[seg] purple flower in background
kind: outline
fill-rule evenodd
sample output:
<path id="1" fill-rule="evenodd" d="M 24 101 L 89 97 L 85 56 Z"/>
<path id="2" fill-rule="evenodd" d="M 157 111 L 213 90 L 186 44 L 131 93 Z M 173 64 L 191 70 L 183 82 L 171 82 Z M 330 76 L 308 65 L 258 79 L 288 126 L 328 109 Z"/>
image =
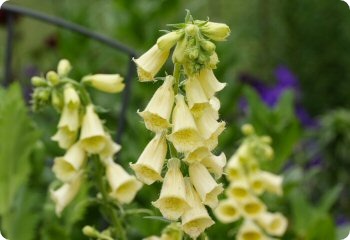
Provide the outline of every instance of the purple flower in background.
<path id="1" fill-rule="evenodd" d="M 300 121 L 304 126 L 309 127 L 314 127 L 317 125 L 315 120 L 310 117 L 310 116 L 302 105 L 300 100 L 301 98 L 301 92 L 298 79 L 291 71 L 289 68 L 283 65 L 279 65 L 275 70 L 276 84 L 270 86 L 264 83 L 259 79 L 248 74 L 242 74 L 240 78 L 242 82 L 251 86 L 256 90 L 266 105 L 272 108 L 276 105 L 285 91 L 290 90 L 294 91 L 295 101 L 295 113 L 298 117 Z M 242 109 L 246 109 L 247 104 L 245 100 L 240 102 L 240 106 Z"/>

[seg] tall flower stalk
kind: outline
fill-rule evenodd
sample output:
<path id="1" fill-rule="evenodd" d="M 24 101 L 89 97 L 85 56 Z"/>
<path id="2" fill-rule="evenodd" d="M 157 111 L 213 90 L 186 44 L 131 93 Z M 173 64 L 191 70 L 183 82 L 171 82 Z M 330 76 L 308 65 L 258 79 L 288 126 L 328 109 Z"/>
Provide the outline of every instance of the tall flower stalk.
<path id="1" fill-rule="evenodd" d="M 215 76 L 213 70 L 218 62 L 218 58 L 213 41 L 224 41 L 229 36 L 230 30 L 226 24 L 196 20 L 188 13 L 184 23 L 169 25 L 176 28 L 157 39 L 157 43 L 135 61 L 139 78 L 143 82 L 151 82 L 162 79 L 163 81 L 144 110 L 138 113 L 143 118 L 146 128 L 154 133 L 154 137 L 141 154 L 137 162 L 131 165 L 138 179 L 148 185 L 161 180 L 163 183 L 159 198 L 151 203 L 159 209 L 164 218 L 175 222 L 181 221 L 180 226 L 185 233 L 194 239 L 201 235 L 207 228 L 214 224 L 205 207 L 215 208 L 218 203 L 218 196 L 224 190 L 221 184 L 217 184 L 217 179 L 221 177 L 226 160 L 224 153 L 217 156 L 211 152 L 218 146 L 218 138 L 225 128 L 225 122 L 219 120 L 220 101 L 214 96 L 225 87 L 225 83 L 219 82 Z M 160 78 L 156 76 L 169 57 L 173 46 L 172 59 L 174 67 L 173 74 Z"/>
<path id="2" fill-rule="evenodd" d="M 226 177 L 230 184 L 226 191 L 227 198 L 220 201 L 218 206 L 214 212 L 216 217 L 223 223 L 231 223 L 243 218 L 243 223 L 240 227 L 236 239 L 240 240 L 257 239 L 271 239 L 270 236 L 277 237 L 281 237 L 287 229 L 287 220 L 282 214 L 277 212 L 273 213 L 268 211 L 267 207 L 260 197 L 264 192 L 269 192 L 276 195 L 283 195 L 282 185 L 283 177 L 260 169 L 260 161 L 271 161 L 273 158 L 273 150 L 270 145 L 272 140 L 267 136 L 259 136 L 254 132 L 254 128 L 251 125 L 247 124 L 242 127 L 242 131 L 246 136 L 242 143 L 232 157 L 228 160 L 228 164 L 225 168 Z"/>
<path id="3" fill-rule="evenodd" d="M 109 227 L 101 232 L 90 226 L 86 226 L 83 230 L 84 234 L 93 238 L 110 240 L 115 239 L 127 239 L 121 219 L 123 214 L 120 210 L 122 204 L 126 204 L 131 202 L 142 185 L 135 177 L 131 175 L 120 165 L 113 161 L 115 154 L 120 151 L 121 146 L 114 142 L 104 123 L 99 116 L 97 110 L 89 94 L 87 87 L 91 87 L 109 93 L 117 93 L 123 90 L 124 86 L 123 79 L 119 74 L 100 74 L 85 76 L 79 82 L 67 77 L 72 68 L 68 60 L 61 60 L 58 65 L 57 70 L 48 72 L 46 78 L 40 77 L 32 77 L 32 83 L 35 87 L 32 100 L 34 109 L 37 110 L 47 105 L 53 106 L 61 116 L 57 126 L 57 132 L 51 139 L 57 142 L 60 148 L 66 150 L 64 155 L 55 158 L 52 169 L 61 184 L 59 188 L 50 190 L 50 194 L 55 206 L 56 216 L 61 216 L 66 208 L 79 192 L 83 183 L 89 180 L 96 188 L 98 193 L 95 201 L 101 204 L 101 210 L 109 223 Z"/>

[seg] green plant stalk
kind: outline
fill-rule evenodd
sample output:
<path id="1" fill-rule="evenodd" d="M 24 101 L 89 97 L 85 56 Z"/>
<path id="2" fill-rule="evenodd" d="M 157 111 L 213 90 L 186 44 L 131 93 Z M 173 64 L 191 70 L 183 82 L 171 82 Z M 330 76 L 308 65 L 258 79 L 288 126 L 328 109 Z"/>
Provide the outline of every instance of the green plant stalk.
<path id="1" fill-rule="evenodd" d="M 175 80 L 174 81 L 174 91 L 175 95 L 177 95 L 179 88 L 179 84 L 181 69 L 181 64 L 177 63 L 174 63 L 174 67 L 173 76 Z"/>
<path id="2" fill-rule="evenodd" d="M 121 222 L 115 211 L 115 210 L 111 205 L 105 185 L 103 180 L 104 174 L 104 167 L 99 158 L 96 155 L 95 159 L 97 163 L 98 171 L 97 180 L 98 184 L 98 188 L 101 193 L 102 197 L 104 210 L 105 210 L 108 215 L 108 217 L 111 222 L 116 234 L 118 238 L 119 239 L 123 240 L 127 240 L 126 234 Z"/>

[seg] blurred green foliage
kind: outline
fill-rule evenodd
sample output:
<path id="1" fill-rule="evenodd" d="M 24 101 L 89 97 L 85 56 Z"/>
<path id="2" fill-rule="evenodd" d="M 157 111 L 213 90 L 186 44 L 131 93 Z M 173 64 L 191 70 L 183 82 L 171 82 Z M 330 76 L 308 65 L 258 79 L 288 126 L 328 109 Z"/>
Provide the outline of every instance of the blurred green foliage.
<path id="1" fill-rule="evenodd" d="M 78 1 L 32 0 L 28 1 L 13 0 L 9 3 L 24 6 L 77 23 L 118 40 L 142 53 L 154 44 L 160 34 L 159 29 L 167 29 L 166 24 L 182 21 L 185 9 L 190 9 L 195 18 L 204 19 L 209 16 L 211 20 L 228 23 L 232 31 L 229 40 L 218 45 L 217 52 L 221 60 L 215 73 L 220 81 L 229 83 L 226 89 L 218 96 L 222 103 L 221 113 L 228 126 L 220 141 L 220 148 L 229 156 L 236 148 L 240 135 L 238 130 L 241 123 L 252 122 L 258 133 L 272 136 L 275 152 L 275 160 L 264 167 L 275 172 L 286 172 L 285 197 L 278 199 L 268 199 L 273 209 L 284 212 L 290 219 L 289 231 L 284 239 L 312 239 L 331 240 L 345 237 L 344 233 L 335 237 L 335 215 L 341 213 L 349 220 L 350 216 L 349 203 L 349 177 L 349 109 L 327 113 L 335 108 L 350 109 L 349 81 L 350 49 L 350 16 L 348 7 L 343 1 L 325 0 L 294 1 L 260 0 L 243 1 L 239 0 L 92 0 Z M 1 227 L 9 238 L 18 240 L 35 239 L 82 239 L 80 228 L 86 224 L 104 225 L 97 220 L 96 207 L 79 203 L 79 199 L 66 211 L 61 219 L 55 217 L 52 203 L 47 198 L 48 185 L 54 179 L 51 171 L 52 157 L 62 153 L 50 140 L 57 123 L 57 116 L 48 110 L 29 118 L 18 87 L 14 86 L 0 92 L 0 140 L 6 139 L 6 145 L 0 144 L 0 219 Z M 120 73 L 125 75 L 129 59 L 121 53 L 74 33 L 19 16 L 16 21 L 13 66 L 13 79 L 19 82 L 27 100 L 31 90 L 29 84 L 30 76 L 53 69 L 58 59 L 68 58 L 75 67 L 73 77 L 78 78 L 88 73 Z M 300 80 L 303 104 L 313 116 L 323 115 L 320 128 L 305 131 L 300 125 L 293 110 L 293 94 L 287 91 L 273 110 L 267 107 L 253 90 L 242 86 L 238 81 L 240 73 L 251 73 L 270 85 L 274 82 L 273 71 L 278 64 L 284 64 L 290 67 Z M 135 112 L 144 108 L 159 83 L 153 85 L 138 83 L 135 77 L 132 86 L 132 97 L 127 116 L 127 128 L 122 140 L 123 148 L 117 159 L 125 166 L 135 161 L 151 137 L 151 133 L 146 130 Z M 130 239 L 139 239 L 143 236 L 157 234 L 167 224 L 135 214 L 126 219 L 132 224 Z M 102 118 L 117 124 L 120 107 L 120 96 L 105 97 L 95 93 L 98 103 L 111 109 Z M 159 184 L 154 186 L 145 186 L 136 199 L 136 205 L 142 208 L 152 208 L 150 202 L 156 199 L 159 191 Z M 223 232 L 232 237 L 235 232 L 235 226 L 218 224 L 208 230 L 212 239 L 220 239 Z M 237 103 L 242 95 L 247 97 L 249 108 L 248 116 L 241 116 Z M 306 167 L 314 155 L 317 151 L 325 160 L 325 165 Z M 0 55 L 4 55 L 6 28 L 0 27 Z M 311 138 L 317 142 L 316 146 L 302 145 Z M 0 77 L 4 72 L 2 58 L 0 64 Z M 15 227 L 20 225 L 28 226 L 19 232 Z M 40 128 L 33 128 L 32 117 Z M 43 141 L 37 142 L 39 130 Z M 163 71 L 171 72 L 168 65 Z M 107 126 L 115 131 L 117 126 Z M 22 151 L 16 151 L 19 145 Z M 33 230 L 40 227 L 39 232 Z"/>

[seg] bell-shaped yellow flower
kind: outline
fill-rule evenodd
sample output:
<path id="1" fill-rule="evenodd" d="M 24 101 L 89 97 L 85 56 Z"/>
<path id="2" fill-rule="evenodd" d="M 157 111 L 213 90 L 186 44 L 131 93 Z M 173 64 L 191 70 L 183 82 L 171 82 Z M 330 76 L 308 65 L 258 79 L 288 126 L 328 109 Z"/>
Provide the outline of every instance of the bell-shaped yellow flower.
<path id="1" fill-rule="evenodd" d="M 79 142 L 77 142 L 69 148 L 69 149 L 64 156 L 55 158 L 53 167 L 53 171 L 58 179 L 64 182 L 68 182 L 75 178 L 79 172 L 79 171 L 82 167 L 86 159 L 86 154 L 84 150 L 82 148 Z"/>
<path id="2" fill-rule="evenodd" d="M 195 120 L 196 124 L 201 136 L 204 140 L 205 141 L 205 145 L 210 149 L 208 150 L 213 150 L 218 144 L 218 136 L 224 131 L 225 127 L 225 122 L 217 122 L 215 118 L 214 119 L 212 114 L 207 114 L 206 110 L 200 117 Z"/>
<path id="3" fill-rule="evenodd" d="M 137 178 L 144 183 L 148 185 L 152 184 L 156 181 L 162 181 L 161 173 L 164 163 L 167 152 L 167 145 L 166 140 L 164 134 L 157 134 L 147 145 L 135 164 L 129 164 L 134 171 Z"/>
<path id="4" fill-rule="evenodd" d="M 265 212 L 266 212 L 266 205 L 260 200 L 258 198 L 251 195 L 251 196 L 247 198 L 241 203 L 242 215 L 247 218 L 254 219 L 258 218 L 259 216 Z"/>
<path id="5" fill-rule="evenodd" d="M 79 108 L 72 108 L 68 106 L 70 105 L 64 105 L 60 119 L 58 124 L 58 128 L 61 128 L 66 127 L 71 131 L 76 131 L 79 129 L 80 125 L 79 112 Z"/>
<path id="6" fill-rule="evenodd" d="M 168 170 L 164 178 L 164 179 L 159 199 L 151 204 L 157 207 L 165 218 L 172 220 L 177 220 L 184 212 L 189 206 L 186 200 L 186 195 L 185 184 L 183 176 L 180 170 L 180 160 L 173 158 L 168 161 Z"/>
<path id="7" fill-rule="evenodd" d="M 95 113 L 93 104 L 86 107 L 86 112 L 83 118 L 80 139 L 82 146 L 88 153 L 98 153 L 103 150 L 106 145 L 107 141 L 107 138 L 101 121 L 97 114 Z"/>
<path id="8" fill-rule="evenodd" d="M 201 28 L 201 32 L 206 36 L 211 39 L 215 41 L 225 41 L 226 39 L 230 34 L 230 30 L 229 26 L 223 23 L 209 22 L 208 22 L 203 26 Z"/>
<path id="9" fill-rule="evenodd" d="M 243 179 L 245 175 L 243 167 L 241 163 L 240 164 L 240 159 L 237 154 L 234 154 L 229 160 L 225 170 L 226 175 L 229 181 L 234 181 L 238 180 Z"/>
<path id="10" fill-rule="evenodd" d="M 240 180 L 233 181 L 229 186 L 226 191 L 227 196 L 236 200 L 237 201 L 243 201 L 248 198 L 249 198 L 250 194 L 249 191 L 250 187 L 246 179 L 238 179 Z"/>
<path id="11" fill-rule="evenodd" d="M 266 236 L 261 230 L 254 222 L 249 220 L 245 220 L 243 224 L 240 228 L 237 236 L 237 240 L 267 240 L 270 239 L 266 237 Z"/>
<path id="12" fill-rule="evenodd" d="M 155 76 L 159 71 L 162 67 L 166 61 L 169 55 L 169 50 L 161 50 L 156 43 L 154 46 L 141 56 L 139 58 L 135 59 L 134 60 L 137 66 L 137 71 L 139 79 L 141 82 L 148 81 L 153 81 Z"/>
<path id="13" fill-rule="evenodd" d="M 199 117 L 206 108 L 211 107 L 208 99 L 198 79 L 197 79 L 195 75 L 186 80 L 185 85 L 186 96 L 190 110 L 195 117 Z"/>
<path id="14" fill-rule="evenodd" d="M 144 120 L 147 129 L 156 132 L 160 132 L 165 131 L 171 126 L 169 120 L 172 110 L 174 103 L 174 89 L 173 91 L 174 76 L 168 75 L 165 80 L 162 86 L 159 88 L 157 90 L 151 99 L 144 111 L 138 113 Z"/>
<path id="15" fill-rule="evenodd" d="M 210 172 L 213 174 L 214 174 L 215 178 L 217 179 L 221 177 L 223 173 L 223 169 L 226 164 L 226 155 L 222 152 L 221 154 L 217 156 L 213 154 L 211 154 L 204 158 L 203 159 L 201 162 L 208 170 Z"/>
<path id="16" fill-rule="evenodd" d="M 205 229 L 209 227 L 215 223 L 211 218 L 208 213 L 206 209 L 202 203 L 200 198 L 195 190 L 192 185 L 191 180 L 187 177 L 185 178 L 186 192 L 187 200 L 190 206 L 190 208 L 183 213 L 182 218 L 182 223 L 183 231 L 188 234 L 191 238 L 196 239 L 201 233 L 205 231 Z"/>
<path id="17" fill-rule="evenodd" d="M 113 159 L 109 158 L 111 159 L 103 162 L 106 164 L 106 176 L 111 189 L 110 196 L 115 199 L 122 203 L 129 203 L 133 200 L 135 196 L 142 186 L 142 183 L 138 181 L 135 177 L 129 174 L 118 164 L 114 163 Z"/>
<path id="18" fill-rule="evenodd" d="M 218 81 L 213 72 L 213 70 L 204 68 L 206 69 L 202 69 L 197 77 L 208 99 L 212 98 L 215 94 L 217 92 L 221 91 L 226 85 L 226 83 L 222 83 Z"/>
<path id="19" fill-rule="evenodd" d="M 216 209 L 215 207 L 214 213 L 217 219 L 224 223 L 230 223 L 238 220 L 241 216 L 240 208 L 237 202 L 233 199 L 229 199 L 231 198 L 220 201 Z"/>
<path id="20" fill-rule="evenodd" d="M 114 142 L 112 138 L 108 133 L 106 136 L 106 144 L 103 149 L 99 152 L 99 156 L 101 160 L 107 159 L 111 157 L 115 154 L 119 152 L 121 148 L 121 146 L 115 142 Z"/>
<path id="21" fill-rule="evenodd" d="M 169 51 L 177 42 L 183 35 L 183 31 L 179 30 L 177 31 L 173 31 L 166 34 L 158 38 L 157 41 L 158 48 L 164 51 Z"/>
<path id="22" fill-rule="evenodd" d="M 265 190 L 265 185 L 262 178 L 261 177 L 259 170 L 258 172 L 254 172 L 249 175 L 248 178 L 249 184 L 251 188 L 251 189 L 254 193 L 254 194 L 258 195 L 262 194 Z"/>
<path id="23" fill-rule="evenodd" d="M 261 171 L 259 175 L 264 185 L 265 189 L 269 192 L 279 195 L 282 195 L 283 193 L 282 182 L 283 184 L 283 177 L 269 172 L 263 171 Z"/>
<path id="24" fill-rule="evenodd" d="M 63 91 L 64 97 L 64 105 L 69 106 L 67 107 L 72 108 L 76 109 L 79 108 L 80 104 L 80 99 L 78 94 L 74 87 L 69 84 L 67 84 L 64 89 L 64 93 Z"/>
<path id="25" fill-rule="evenodd" d="M 55 211 L 57 216 L 61 216 L 61 214 L 64 209 L 74 198 L 77 194 L 80 188 L 82 181 L 82 174 L 80 174 L 76 176 L 76 178 L 69 183 L 64 184 L 59 188 L 55 190 L 50 190 L 50 194 L 51 198 L 55 204 Z"/>
<path id="26" fill-rule="evenodd" d="M 62 128 L 58 128 L 58 130 L 55 135 L 51 137 L 52 140 L 58 142 L 59 147 L 63 149 L 67 149 L 76 141 L 77 135 L 77 131 L 72 131 L 67 128 L 69 127 L 60 127 Z"/>
<path id="27" fill-rule="evenodd" d="M 188 163 L 191 164 L 191 163 L 200 162 L 205 158 L 211 155 L 211 154 L 208 148 L 203 146 L 198 148 L 190 152 L 185 153 L 185 158 L 183 160 Z"/>
<path id="28" fill-rule="evenodd" d="M 260 226 L 262 226 L 267 233 L 274 236 L 282 236 L 285 232 L 287 228 L 288 224 L 287 220 L 282 214 L 278 213 L 273 213 L 265 212 L 258 217 L 257 222 L 258 222 Z"/>
<path id="29" fill-rule="evenodd" d="M 184 98 L 180 93 L 176 97 L 176 105 L 173 111 L 172 122 L 172 134 L 169 135 L 168 138 L 171 141 L 178 152 L 188 152 L 192 151 L 201 146 L 203 146 L 203 142 L 201 137 L 199 133 L 193 117 L 185 102 Z"/>
<path id="30" fill-rule="evenodd" d="M 194 163 L 189 166 L 189 173 L 191 181 L 199 195 L 201 199 L 204 204 L 210 206 L 211 208 L 215 208 L 217 206 L 218 202 L 218 195 L 223 192 L 224 188 L 223 190 L 222 184 L 217 184 L 216 182 L 205 167 L 202 164 L 198 163 Z"/>
<path id="31" fill-rule="evenodd" d="M 95 75 L 91 75 L 85 76 L 82 80 L 83 82 L 88 84 L 95 88 L 96 89 L 109 93 L 116 93 L 120 92 L 125 88 L 125 84 L 123 82 L 124 78 L 122 77 L 118 74 L 93 74 Z"/>

